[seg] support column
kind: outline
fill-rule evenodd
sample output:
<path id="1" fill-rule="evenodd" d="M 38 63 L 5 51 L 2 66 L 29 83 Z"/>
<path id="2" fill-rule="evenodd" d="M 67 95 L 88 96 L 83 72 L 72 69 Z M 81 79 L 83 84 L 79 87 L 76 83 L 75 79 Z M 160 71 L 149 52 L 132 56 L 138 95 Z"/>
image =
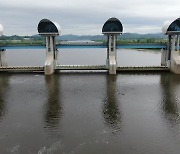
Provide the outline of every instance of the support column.
<path id="1" fill-rule="evenodd" d="M 177 46 L 176 44 L 177 48 L 177 52 L 179 52 L 179 47 L 180 39 L 178 34 L 177 37 Z"/>
<path id="2" fill-rule="evenodd" d="M 56 69 L 56 67 L 58 64 L 57 60 L 58 56 L 58 51 L 56 47 L 55 38 L 54 36 L 53 39 L 53 45 L 54 59 L 54 69 Z"/>
<path id="3" fill-rule="evenodd" d="M 6 50 L 4 49 L 0 49 L 0 66 L 3 67 L 7 67 L 8 65 L 6 53 Z"/>
<path id="4" fill-rule="evenodd" d="M 109 36 L 108 34 L 108 56 L 107 60 L 109 72 L 109 74 L 116 74 L 117 63 L 116 58 L 116 35 L 114 35 L 110 34 Z"/>
<path id="5" fill-rule="evenodd" d="M 55 41 L 54 36 L 46 36 L 46 56 L 45 69 L 45 73 L 46 75 L 50 75 L 54 73 L 55 65 Z"/>
<path id="6" fill-rule="evenodd" d="M 166 66 L 170 68 L 171 54 L 171 37 L 172 39 L 171 35 L 168 35 L 168 39 L 167 50 L 166 63 L 168 65 Z"/>
<path id="7" fill-rule="evenodd" d="M 176 50 L 176 38 L 173 34 L 172 39 L 171 52 L 173 52 Z M 173 53 L 171 53 L 171 54 L 172 54 Z"/>
<path id="8" fill-rule="evenodd" d="M 166 66 L 167 64 L 166 65 L 167 59 L 166 60 L 167 57 L 167 50 L 163 49 L 161 49 L 161 66 Z"/>
<path id="9" fill-rule="evenodd" d="M 108 35 L 107 48 L 107 55 L 106 64 L 106 68 L 109 69 L 109 39 L 110 37 Z"/>

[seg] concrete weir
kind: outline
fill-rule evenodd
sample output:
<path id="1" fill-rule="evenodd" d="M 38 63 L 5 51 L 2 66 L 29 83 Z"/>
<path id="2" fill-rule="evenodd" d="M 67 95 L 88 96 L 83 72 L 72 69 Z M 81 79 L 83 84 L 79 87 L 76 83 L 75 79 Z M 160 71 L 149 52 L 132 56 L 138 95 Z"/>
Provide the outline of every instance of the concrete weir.
<path id="1" fill-rule="evenodd" d="M 106 65 L 57 65 L 55 71 L 89 71 L 108 71 L 108 68 L 107 70 Z M 156 72 L 169 71 L 169 68 L 164 66 L 150 66 L 142 67 L 138 66 L 135 66 L 131 67 L 117 67 L 116 69 L 116 73 L 127 72 Z M 16 66 L 18 67 L 0 67 L 0 72 L 20 73 L 38 73 L 42 72 L 45 73 L 45 71 L 44 67 L 22 67 Z"/>
<path id="2" fill-rule="evenodd" d="M 0 67 L 0 72 L 4 72 L 19 73 L 38 73 L 36 72 L 40 73 L 38 72 L 44 72 L 44 67 L 40 67 L 36 66 L 32 67 L 18 66 L 10 66 L 8 67 Z"/>
<path id="3" fill-rule="evenodd" d="M 134 66 L 124 67 L 120 66 L 116 68 L 116 69 L 117 74 L 119 72 L 124 72 L 139 71 L 169 71 L 169 68 L 164 66 L 144 66 L 146 67 L 138 66 Z M 106 65 L 58 65 L 56 68 L 56 70 L 92 70 L 90 71 L 97 70 L 103 70 L 101 71 L 105 70 L 108 71 L 108 67 L 107 69 Z"/>

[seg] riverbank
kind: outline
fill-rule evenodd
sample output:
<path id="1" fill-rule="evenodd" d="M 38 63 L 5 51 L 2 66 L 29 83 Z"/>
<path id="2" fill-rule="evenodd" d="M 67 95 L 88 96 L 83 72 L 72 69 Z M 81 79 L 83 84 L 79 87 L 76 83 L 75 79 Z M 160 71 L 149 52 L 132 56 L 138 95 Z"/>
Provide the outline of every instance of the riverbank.
<path id="1" fill-rule="evenodd" d="M 118 50 L 119 49 L 124 49 L 122 48 L 127 49 L 159 49 L 166 48 L 166 45 L 162 44 L 120 44 L 122 45 L 117 45 Z M 19 49 L 17 48 L 22 49 L 20 48 L 25 49 L 37 49 L 35 48 L 39 49 L 42 48 L 42 49 L 44 48 L 45 50 L 45 45 L 36 44 L 32 45 L 18 44 L 16 45 L 9 45 L 3 46 L 0 48 L 7 49 Z M 58 45 L 55 47 L 60 48 L 107 48 L 107 46 L 105 45 Z"/>

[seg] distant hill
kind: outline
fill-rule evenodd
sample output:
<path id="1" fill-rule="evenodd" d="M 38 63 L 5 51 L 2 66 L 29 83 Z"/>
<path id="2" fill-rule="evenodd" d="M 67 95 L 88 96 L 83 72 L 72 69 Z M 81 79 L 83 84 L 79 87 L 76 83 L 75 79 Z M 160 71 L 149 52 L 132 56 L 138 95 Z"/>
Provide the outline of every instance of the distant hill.
<path id="1" fill-rule="evenodd" d="M 106 40 L 106 36 L 102 35 L 86 35 L 78 36 L 80 35 L 75 35 L 69 34 L 71 35 L 66 35 L 58 36 L 57 39 L 60 40 L 66 40 L 70 41 L 81 40 Z M 148 39 L 152 38 L 157 39 L 164 38 L 165 40 L 166 36 L 160 33 L 152 34 L 145 34 L 129 33 L 124 33 L 120 36 L 118 36 L 118 38 L 125 39 Z"/>
<path id="2" fill-rule="evenodd" d="M 93 41 L 101 40 L 105 40 L 107 39 L 106 36 L 102 35 L 84 35 L 78 36 L 80 35 L 74 35 L 70 34 L 68 35 L 62 35 L 57 37 L 57 40 L 75 41 L 80 40 L 95 40 Z M 161 39 L 163 38 L 164 39 L 168 37 L 160 33 L 152 34 L 145 34 L 129 33 L 123 33 L 123 34 L 118 36 L 118 39 L 153 39 L 151 38 L 157 39 Z M 41 35 L 35 34 L 37 35 L 27 36 L 17 36 L 19 35 L 6 36 L 4 35 L 0 37 L 0 40 L 22 40 L 27 39 L 40 40 L 44 40 L 44 37 L 39 36 Z"/>

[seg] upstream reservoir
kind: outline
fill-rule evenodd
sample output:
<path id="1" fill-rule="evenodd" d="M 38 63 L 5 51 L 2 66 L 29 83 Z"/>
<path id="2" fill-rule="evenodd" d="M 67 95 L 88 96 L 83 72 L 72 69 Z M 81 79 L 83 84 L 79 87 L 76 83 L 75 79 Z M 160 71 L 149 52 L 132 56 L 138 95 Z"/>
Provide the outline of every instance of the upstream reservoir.
<path id="1" fill-rule="evenodd" d="M 0 78 L 0 153 L 5 154 L 60 154 L 124 154 L 179 154 L 180 146 L 180 76 L 169 72 L 147 73 L 129 73 L 119 73 L 116 75 L 110 75 L 104 71 L 93 72 L 85 71 L 62 71 L 50 76 L 46 76 L 43 74 L 19 74 L 1 73 Z M 58 60 L 59 64 L 74 65 L 72 64 L 96 65 L 106 64 L 106 48 L 61 48 L 59 51 Z M 117 54 L 118 62 L 118 66 L 160 66 L 161 54 L 159 50 L 118 49 Z M 28 48 L 19 49 L 17 48 L 7 49 L 7 55 L 9 66 L 43 66 L 45 61 L 45 49 L 39 48 L 32 49 Z"/>
<path id="2" fill-rule="evenodd" d="M 104 65 L 106 64 L 107 52 L 105 47 L 88 47 L 78 46 L 80 47 L 74 46 L 75 47 L 68 46 L 70 47 L 63 47 L 58 49 L 58 64 L 67 65 Z M 118 66 L 160 66 L 161 58 L 161 54 L 160 49 L 155 50 L 145 49 L 130 49 L 126 48 L 128 49 L 118 49 L 117 52 L 117 58 Z M 39 46 L 40 47 L 34 47 L 32 50 L 32 47 L 24 48 L 26 47 L 11 47 L 7 49 L 7 57 L 9 66 L 44 66 L 45 61 L 46 59 L 46 55 L 45 48 L 43 48 Z"/>

